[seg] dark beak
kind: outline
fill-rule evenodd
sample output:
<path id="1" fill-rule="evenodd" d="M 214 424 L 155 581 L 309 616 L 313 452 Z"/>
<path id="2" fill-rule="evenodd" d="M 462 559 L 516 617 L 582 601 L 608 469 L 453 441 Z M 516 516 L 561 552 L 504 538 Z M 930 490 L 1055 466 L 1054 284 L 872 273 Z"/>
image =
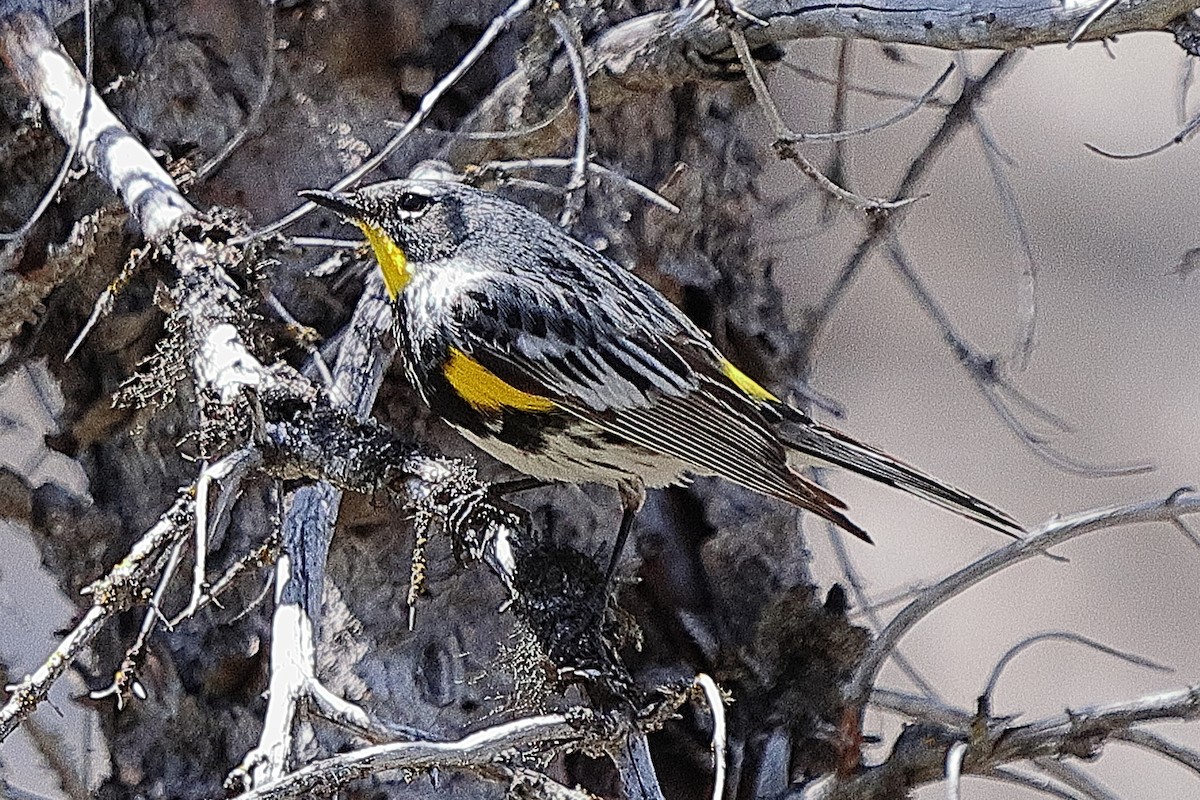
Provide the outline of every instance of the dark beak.
<path id="1" fill-rule="evenodd" d="M 336 212 L 349 220 L 357 220 L 362 218 L 362 212 L 348 194 L 330 192 L 322 190 L 302 190 L 297 193 L 305 199 Z"/>

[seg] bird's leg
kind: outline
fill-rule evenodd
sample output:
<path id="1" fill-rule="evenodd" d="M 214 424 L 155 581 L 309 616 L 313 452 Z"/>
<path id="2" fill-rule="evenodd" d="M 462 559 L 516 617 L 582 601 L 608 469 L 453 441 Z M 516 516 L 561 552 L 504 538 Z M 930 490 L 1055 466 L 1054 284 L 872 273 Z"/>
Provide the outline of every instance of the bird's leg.
<path id="1" fill-rule="evenodd" d="M 502 497 L 507 495 L 544 487 L 549 485 L 552 482 L 530 476 L 526 476 L 521 478 L 493 483 L 490 488 L 494 495 Z"/>
<path id="2" fill-rule="evenodd" d="M 639 479 L 632 479 L 621 482 L 617 487 L 621 497 L 623 514 L 605 575 L 604 587 L 606 591 L 611 586 L 625 545 L 631 531 L 635 516 L 644 503 L 646 497 L 644 483 Z"/>

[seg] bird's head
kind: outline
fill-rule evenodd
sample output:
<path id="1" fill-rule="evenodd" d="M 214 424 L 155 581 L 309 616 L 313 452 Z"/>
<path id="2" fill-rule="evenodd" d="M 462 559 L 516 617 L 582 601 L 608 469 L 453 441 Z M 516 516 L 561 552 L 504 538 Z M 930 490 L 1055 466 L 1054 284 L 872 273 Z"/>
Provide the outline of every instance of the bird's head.
<path id="1" fill-rule="evenodd" d="M 470 213 L 471 201 L 484 193 L 461 184 L 447 181 L 409 180 L 392 180 L 345 192 L 306 190 L 299 193 L 302 197 L 336 212 L 363 231 L 371 245 L 382 272 L 387 291 L 394 301 L 411 280 L 414 271 L 427 264 L 452 257 L 463 243 L 476 232 L 478 215 Z"/>

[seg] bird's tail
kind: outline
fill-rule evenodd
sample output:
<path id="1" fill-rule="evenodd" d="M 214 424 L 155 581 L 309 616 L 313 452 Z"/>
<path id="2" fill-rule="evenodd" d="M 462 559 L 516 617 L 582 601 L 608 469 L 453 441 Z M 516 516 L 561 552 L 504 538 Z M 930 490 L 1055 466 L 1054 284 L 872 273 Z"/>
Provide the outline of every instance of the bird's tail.
<path id="1" fill-rule="evenodd" d="M 797 460 L 812 465 L 830 465 L 846 469 L 881 483 L 904 491 L 1014 538 L 1021 538 L 1024 529 L 1008 514 L 983 500 L 931 476 L 883 452 L 857 441 L 846 435 L 806 418 L 802 423 L 784 423 L 779 431 L 788 446 L 796 451 Z"/>

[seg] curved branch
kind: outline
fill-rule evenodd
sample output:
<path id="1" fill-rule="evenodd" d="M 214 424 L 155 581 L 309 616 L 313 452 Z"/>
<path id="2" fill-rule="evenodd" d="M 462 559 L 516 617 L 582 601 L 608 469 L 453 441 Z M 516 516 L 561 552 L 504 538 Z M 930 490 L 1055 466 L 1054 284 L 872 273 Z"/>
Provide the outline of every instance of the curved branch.
<path id="1" fill-rule="evenodd" d="M 1176 493 L 1164 499 L 1090 511 L 1047 523 L 1027 537 L 991 553 L 959 570 L 928 590 L 899 612 L 883 630 L 859 666 L 847 692 L 854 705 L 863 705 L 880 670 L 899 640 L 914 626 L 940 605 L 976 584 L 1000 571 L 1086 533 L 1114 526 L 1145 522 L 1169 522 L 1183 515 L 1200 512 L 1200 496 L 1180 496 Z"/>
<path id="2" fill-rule="evenodd" d="M 422 770 L 454 764 L 458 768 L 487 768 L 503 755 L 517 748 L 556 747 L 582 739 L 585 734 L 561 715 L 544 715 L 506 723 L 482 730 L 452 742 L 399 742 L 369 747 L 317 761 L 251 791 L 238 795 L 234 800 L 289 800 L 330 793 L 350 781 L 389 770 Z"/>

